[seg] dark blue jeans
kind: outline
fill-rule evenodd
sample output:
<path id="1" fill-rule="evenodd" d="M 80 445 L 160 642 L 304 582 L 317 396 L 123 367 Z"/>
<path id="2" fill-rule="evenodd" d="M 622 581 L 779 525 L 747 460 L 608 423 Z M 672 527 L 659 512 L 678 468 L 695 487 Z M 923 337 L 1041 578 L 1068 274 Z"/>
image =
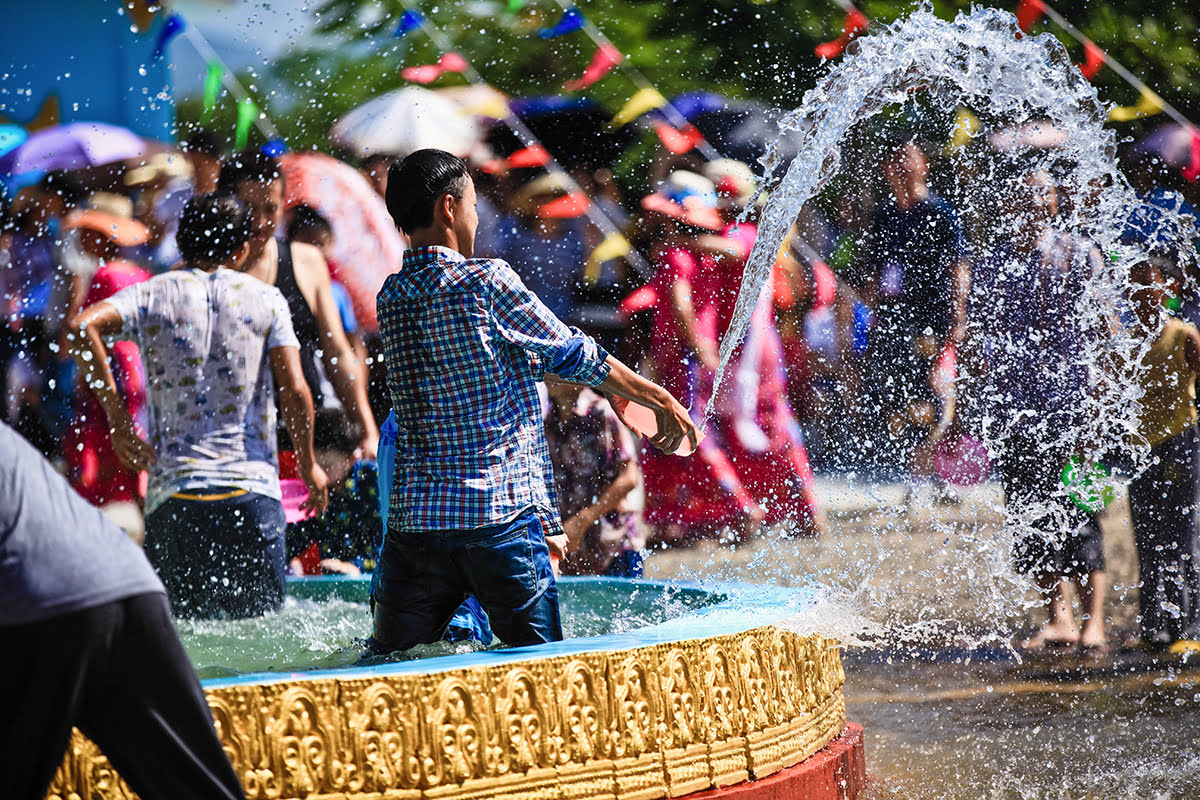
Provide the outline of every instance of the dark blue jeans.
<path id="1" fill-rule="evenodd" d="M 187 618 L 245 618 L 277 610 L 283 606 L 286 575 L 285 516 L 282 502 L 252 492 L 233 498 L 218 500 L 188 500 L 172 497 L 153 511 L 146 520 L 146 554 L 165 585 L 175 615 Z"/>
<path id="2" fill-rule="evenodd" d="M 509 523 L 468 530 L 425 532 L 388 530 L 377 570 L 374 613 L 374 632 L 367 646 L 372 654 L 386 654 L 439 640 L 459 606 L 472 593 L 486 611 L 496 635 L 510 647 L 562 640 L 557 589 L 540 520 L 531 508 Z"/>

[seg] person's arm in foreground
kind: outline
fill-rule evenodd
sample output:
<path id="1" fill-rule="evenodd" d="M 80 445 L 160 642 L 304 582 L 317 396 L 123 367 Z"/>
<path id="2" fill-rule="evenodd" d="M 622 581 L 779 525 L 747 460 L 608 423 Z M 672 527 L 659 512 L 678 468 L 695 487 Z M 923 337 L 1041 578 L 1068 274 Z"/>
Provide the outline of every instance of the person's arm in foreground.
<path id="1" fill-rule="evenodd" d="M 548 372 L 568 382 L 594 386 L 610 397 L 614 396 L 646 406 L 655 412 L 658 430 L 650 442 L 665 452 L 671 453 L 678 449 L 684 438 L 689 438 L 694 448 L 699 443 L 699 434 L 686 409 L 664 389 L 638 375 L 611 355 L 605 356 L 592 339 L 579 331 L 568 328 L 526 287 L 508 265 L 503 264 L 492 273 L 492 302 L 500 335 L 509 342 L 538 354 L 549 364 Z M 623 421 L 625 404 L 614 402 L 614 408 Z"/>
<path id="2" fill-rule="evenodd" d="M 311 277 L 313 294 L 312 310 L 319 328 L 323 364 L 340 402 L 361 427 L 363 434 L 360 444 L 364 458 L 376 459 L 379 437 L 379 431 L 370 409 L 367 394 L 367 368 L 354 351 L 344 330 L 331 287 L 329 269 L 320 251 L 309 245 L 293 244 L 293 252 L 300 273 Z"/>
<path id="3" fill-rule="evenodd" d="M 125 466 L 136 472 L 145 470 L 158 459 L 150 444 L 139 436 L 132 416 L 119 392 L 109 364 L 109 354 L 103 338 L 118 335 L 122 329 L 122 320 L 115 306 L 106 302 L 100 302 L 82 311 L 70 321 L 67 343 L 82 373 L 85 383 L 98 399 L 107 416 L 114 451 Z"/>
<path id="4" fill-rule="evenodd" d="M 303 375 L 297 347 L 272 347 L 269 352 L 271 367 L 276 383 L 280 390 L 280 404 L 285 424 L 296 450 L 300 474 L 309 490 L 309 497 L 301 507 L 313 510 L 316 515 L 323 513 L 328 503 L 326 475 L 315 459 L 313 443 L 313 405 L 311 393 Z"/>

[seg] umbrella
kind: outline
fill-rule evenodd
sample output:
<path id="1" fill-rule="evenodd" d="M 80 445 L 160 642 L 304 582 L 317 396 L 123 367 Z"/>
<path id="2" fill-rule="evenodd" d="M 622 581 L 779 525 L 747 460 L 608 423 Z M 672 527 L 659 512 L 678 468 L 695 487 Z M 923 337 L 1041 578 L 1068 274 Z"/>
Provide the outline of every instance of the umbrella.
<path id="1" fill-rule="evenodd" d="M 1155 156 L 1168 167 L 1182 167 L 1190 165 L 1192 161 L 1192 144 L 1193 134 L 1191 130 L 1175 123 L 1169 123 L 1159 127 L 1139 141 L 1135 147 L 1137 153 Z"/>
<path id="2" fill-rule="evenodd" d="M 339 119 L 330 131 L 330 141 L 362 157 L 377 154 L 402 155 L 426 148 L 435 147 L 465 157 L 480 141 L 480 132 L 474 117 L 449 100 L 429 90 L 418 87 L 405 87 L 379 96 L 358 107 Z"/>
<path id="3" fill-rule="evenodd" d="M 366 330 L 377 330 L 375 298 L 385 279 L 400 267 L 405 245 L 390 216 L 383 201 L 370 184 L 359 172 L 343 162 L 322 153 L 287 153 L 280 159 L 287 192 L 286 205 L 290 207 L 303 203 L 313 207 L 330 222 L 334 237 L 330 265 L 331 275 L 345 286 L 355 307 L 356 316 Z"/>
<path id="4" fill-rule="evenodd" d="M 144 140 L 125 128 L 98 122 L 77 122 L 42 130 L 31 134 L 25 142 L 0 157 L 0 173 L 19 174 L 29 172 L 44 172 L 60 169 L 78 169 L 96 166 L 138 157 L 145 153 L 147 145 Z"/>
<path id="5" fill-rule="evenodd" d="M 23 143 L 28 138 L 28 134 L 22 127 L 15 125 L 0 125 L 0 155 L 4 155 Z"/>

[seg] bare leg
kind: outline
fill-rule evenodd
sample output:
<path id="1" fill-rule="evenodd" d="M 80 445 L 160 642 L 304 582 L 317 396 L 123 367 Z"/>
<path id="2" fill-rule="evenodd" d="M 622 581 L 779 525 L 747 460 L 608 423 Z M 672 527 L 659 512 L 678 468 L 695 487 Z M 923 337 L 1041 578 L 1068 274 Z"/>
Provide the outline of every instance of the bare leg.
<path id="1" fill-rule="evenodd" d="M 1106 575 L 1104 571 L 1098 570 L 1077 578 L 1082 608 L 1083 629 L 1080 638 L 1080 644 L 1085 647 L 1104 648 L 1107 644 L 1104 603 L 1106 590 Z"/>
<path id="2" fill-rule="evenodd" d="M 1035 650 L 1051 646 L 1073 645 L 1079 643 L 1080 635 L 1068 604 L 1066 589 L 1068 584 L 1061 576 L 1044 574 L 1036 576 L 1036 582 L 1045 600 L 1048 620 L 1045 626 L 1033 637 L 1021 643 L 1022 649 Z"/>

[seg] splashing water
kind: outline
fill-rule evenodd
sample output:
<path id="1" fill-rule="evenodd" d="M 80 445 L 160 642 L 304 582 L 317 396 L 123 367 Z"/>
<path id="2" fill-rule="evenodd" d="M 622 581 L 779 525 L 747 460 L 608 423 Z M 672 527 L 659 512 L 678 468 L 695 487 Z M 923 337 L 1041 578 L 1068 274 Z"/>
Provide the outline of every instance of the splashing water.
<path id="1" fill-rule="evenodd" d="M 917 98 L 943 113 L 965 106 L 1008 130 L 1034 123 L 1062 132 L 1059 146 L 1022 153 L 1022 173 L 1050 172 L 1065 203 L 1053 227 L 1083 239 L 1105 256 L 1089 262 L 1072 302 L 1073 329 L 1086 332 L 1067 368 L 1082 374 L 1084 388 L 1075 391 L 1072 426 L 1025 420 L 1023 436 L 1033 436 L 1043 449 L 1081 454 L 1088 461 L 1119 452 L 1129 472 L 1136 475 L 1146 463 L 1148 447 L 1137 445 L 1141 359 L 1150 344 L 1118 323 L 1128 317 L 1129 268 L 1154 246 L 1174 246 L 1182 262 L 1195 260 L 1188 221 L 1166 214 L 1170 221 L 1137 247 L 1121 243 L 1121 234 L 1142 202 L 1116 165 L 1116 134 L 1104 128 L 1108 109 L 1053 36 L 1023 36 L 1010 13 L 981 8 L 947 21 L 939 19 L 925 3 L 910 16 L 859 40 L 780 123 L 781 132 L 801 136 L 800 155 L 783 164 L 774 145 L 763 159 L 769 195 L 729 329 L 721 344 L 721 360 L 705 419 L 716 409 L 724 377 L 750 325 L 782 243 L 801 211 L 840 170 L 843 145 L 857 125 Z M 991 640 L 999 639 L 1003 621 L 1027 584 L 1012 571 L 1009 555 L 1013 535 L 1038 534 L 1033 523 L 1049 516 L 1060 530 L 1069 529 L 1063 507 L 1046 499 L 1009 502 L 1000 540 L 979 544 L 969 565 L 980 576 L 976 599 L 992 624 Z M 995 244 L 1011 239 L 1032 221 L 1020 212 L 1001 208 L 1002 213 L 983 221 L 991 230 L 972 246 L 972 259 L 993 255 Z M 927 640 L 964 633 L 960 624 L 921 613 L 900 622 L 900 639 Z M 1001 415 L 983 420 L 979 434 L 995 458 L 1004 452 L 1017 420 Z M 977 172 L 963 212 L 979 219 L 984 197 L 1007 188 L 986 167 Z M 845 610 L 878 607 L 888 598 L 864 591 L 841 599 Z M 1004 394 L 983 375 L 976 391 L 1003 406 Z M 969 324 L 978 333 L 986 322 L 973 309 Z M 962 531 L 946 526 L 946 541 L 962 538 Z M 1030 342 L 1008 342 L 1007 349 L 1033 347 Z M 1126 371 L 1117 378 L 1112 365 L 1123 364 Z M 772 571 L 770 563 L 762 563 L 764 577 Z"/>

